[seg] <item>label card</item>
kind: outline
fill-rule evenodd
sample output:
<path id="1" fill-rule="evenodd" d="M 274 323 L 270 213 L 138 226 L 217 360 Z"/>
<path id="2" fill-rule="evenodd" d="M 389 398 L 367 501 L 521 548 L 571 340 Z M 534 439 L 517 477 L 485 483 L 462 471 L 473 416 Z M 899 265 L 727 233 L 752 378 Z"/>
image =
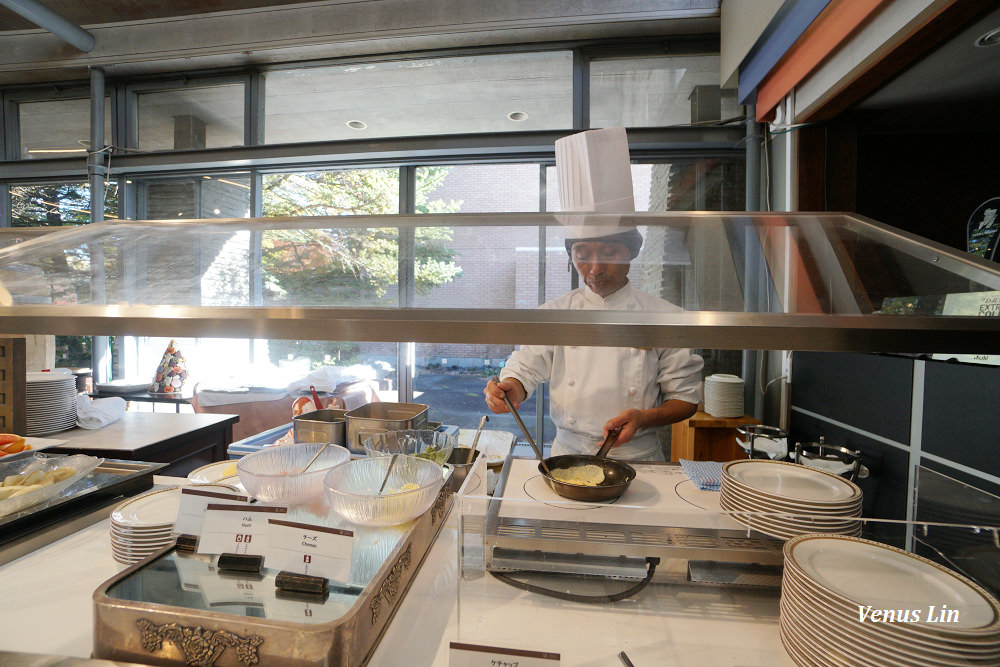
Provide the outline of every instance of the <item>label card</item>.
<path id="1" fill-rule="evenodd" d="M 265 562 L 268 568 L 330 579 L 336 581 L 348 581 L 350 570 L 354 535 L 352 531 L 308 524 L 297 523 L 278 518 L 268 518 L 269 532 L 268 549 L 265 553 Z"/>
<path id="2" fill-rule="evenodd" d="M 248 504 L 249 498 L 245 496 L 217 491 L 212 491 L 195 488 L 182 488 L 178 515 L 174 525 L 174 532 L 181 534 L 199 535 L 208 503 L 221 504 Z"/>
<path id="3" fill-rule="evenodd" d="M 197 552 L 204 554 L 216 554 L 227 553 L 261 555 L 267 552 L 268 530 L 267 518 L 287 514 L 287 507 L 247 505 L 208 504 L 203 521 Z"/>
<path id="4" fill-rule="evenodd" d="M 558 667 L 560 663 L 560 654 L 556 653 L 488 646 L 454 642 L 449 643 L 449 667 Z"/>

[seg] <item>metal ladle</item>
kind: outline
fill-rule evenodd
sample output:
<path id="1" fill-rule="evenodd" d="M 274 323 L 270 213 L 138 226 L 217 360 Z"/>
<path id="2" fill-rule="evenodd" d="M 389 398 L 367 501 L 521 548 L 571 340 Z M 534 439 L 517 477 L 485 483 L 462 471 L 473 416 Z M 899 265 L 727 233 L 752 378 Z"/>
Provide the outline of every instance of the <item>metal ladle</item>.
<path id="1" fill-rule="evenodd" d="M 504 400 L 506 405 L 518 424 L 540 462 L 541 465 L 547 475 L 551 474 L 545 460 L 516 409 L 504 391 Z M 498 377 L 495 376 L 491 378 L 498 386 L 500 381 Z"/>

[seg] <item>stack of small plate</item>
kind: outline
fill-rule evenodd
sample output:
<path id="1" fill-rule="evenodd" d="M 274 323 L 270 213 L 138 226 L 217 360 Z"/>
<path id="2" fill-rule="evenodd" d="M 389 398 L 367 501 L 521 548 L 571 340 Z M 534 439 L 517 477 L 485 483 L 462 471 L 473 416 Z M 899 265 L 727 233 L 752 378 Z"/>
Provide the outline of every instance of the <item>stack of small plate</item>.
<path id="1" fill-rule="evenodd" d="M 26 380 L 26 425 L 25 436 L 42 436 L 67 430 L 76 427 L 76 378 L 72 374 L 52 372 L 28 372 Z"/>
<path id="2" fill-rule="evenodd" d="M 736 520 L 753 529 L 775 538 L 786 539 L 809 533 L 820 533 L 842 535 L 860 535 L 862 522 L 853 517 L 860 517 L 862 508 L 862 492 L 856 484 L 842 477 L 798 464 L 760 459 L 749 459 L 729 462 L 723 465 L 720 504 L 722 508 L 731 512 Z"/>
<path id="3" fill-rule="evenodd" d="M 727 374 L 715 374 L 705 378 L 704 387 L 705 394 L 704 399 L 705 412 L 716 417 L 725 418 L 742 417 L 744 413 L 744 381 L 735 375 Z"/>
<path id="4" fill-rule="evenodd" d="M 130 564 L 140 561 L 159 550 L 173 541 L 173 527 L 180 506 L 181 486 L 151 491 L 132 498 L 119 505 L 111 514 L 111 536 L 112 552 L 115 560 L 121 563 Z"/>
<path id="5" fill-rule="evenodd" d="M 126 564 L 136 563 L 172 543 L 175 537 L 174 526 L 180 507 L 182 486 L 153 490 L 130 499 L 120 504 L 110 515 L 112 552 L 116 561 Z M 214 484 L 198 484 L 186 487 L 232 494 L 237 489 L 224 483 Z"/>
<path id="6" fill-rule="evenodd" d="M 1000 603 L 984 589 L 968 579 L 936 563 L 916 555 L 872 541 L 842 536 L 808 535 L 789 540 L 784 547 L 784 566 L 780 607 L 780 638 L 787 652 L 796 664 L 805 666 L 828 665 L 1000 665 Z"/>

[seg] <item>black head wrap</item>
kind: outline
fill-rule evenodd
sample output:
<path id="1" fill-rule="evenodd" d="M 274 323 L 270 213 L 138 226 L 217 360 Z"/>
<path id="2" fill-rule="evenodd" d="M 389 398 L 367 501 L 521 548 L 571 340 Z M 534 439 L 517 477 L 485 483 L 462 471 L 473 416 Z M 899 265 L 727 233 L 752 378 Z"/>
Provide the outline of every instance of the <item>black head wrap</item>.
<path id="1" fill-rule="evenodd" d="M 629 250 L 631 259 L 635 259 L 638 255 L 642 245 L 643 240 L 641 235 L 637 229 L 633 228 L 624 231 L 609 235 L 597 237 L 588 237 L 566 238 L 565 245 L 567 253 L 571 255 L 571 251 L 572 247 L 575 243 L 584 241 L 606 243 L 618 243 L 626 246 Z"/>

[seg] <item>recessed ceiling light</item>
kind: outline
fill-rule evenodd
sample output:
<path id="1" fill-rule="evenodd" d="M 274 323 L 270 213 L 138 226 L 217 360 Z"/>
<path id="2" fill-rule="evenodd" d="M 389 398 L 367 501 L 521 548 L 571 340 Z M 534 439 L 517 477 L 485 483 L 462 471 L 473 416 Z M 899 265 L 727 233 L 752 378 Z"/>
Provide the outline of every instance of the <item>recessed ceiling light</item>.
<path id="1" fill-rule="evenodd" d="M 358 131 L 363 130 L 367 128 L 367 124 L 360 120 L 350 120 L 345 124 L 350 128 Z"/>
<path id="2" fill-rule="evenodd" d="M 88 149 L 84 148 L 41 148 L 37 149 L 29 149 L 26 151 L 30 154 L 53 154 L 86 153 Z"/>
<path id="3" fill-rule="evenodd" d="M 986 47 L 1000 45 L 1000 26 L 987 32 L 978 38 L 975 42 L 975 46 L 980 47 Z"/>
<path id="4" fill-rule="evenodd" d="M 521 111 L 513 111 L 506 115 L 509 120 L 517 122 L 526 120 L 528 117 L 528 113 Z"/>

